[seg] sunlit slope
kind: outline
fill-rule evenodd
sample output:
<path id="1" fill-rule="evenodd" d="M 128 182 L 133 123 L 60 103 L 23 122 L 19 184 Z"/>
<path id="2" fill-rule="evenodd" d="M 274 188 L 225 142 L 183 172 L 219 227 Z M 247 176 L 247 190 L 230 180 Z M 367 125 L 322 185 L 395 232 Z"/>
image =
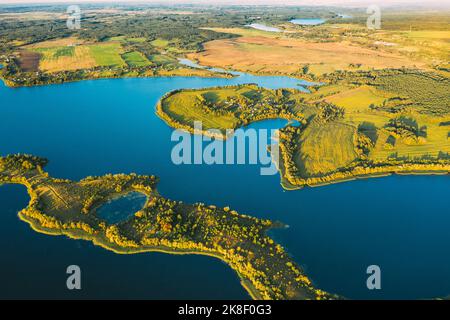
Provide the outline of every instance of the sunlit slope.
<path id="1" fill-rule="evenodd" d="M 305 177 L 316 176 L 334 171 L 338 169 L 346 166 L 355 160 L 358 155 L 355 150 L 356 129 L 353 126 L 339 122 L 334 122 L 325 124 L 315 123 L 310 125 L 305 128 L 300 135 L 297 149 L 294 155 L 294 160 L 299 169 L 300 174 Z"/>

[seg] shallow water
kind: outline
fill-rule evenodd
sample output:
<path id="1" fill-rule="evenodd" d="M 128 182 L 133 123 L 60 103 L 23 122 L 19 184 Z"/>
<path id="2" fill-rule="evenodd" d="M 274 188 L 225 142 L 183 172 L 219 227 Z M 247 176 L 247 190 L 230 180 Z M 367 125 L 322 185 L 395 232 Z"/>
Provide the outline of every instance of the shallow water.
<path id="1" fill-rule="evenodd" d="M 273 88 L 294 87 L 301 81 L 282 77 L 261 77 L 242 75 L 232 79 L 173 78 L 123 79 L 98 80 L 38 87 L 12 89 L 0 84 L 0 151 L 2 155 L 13 153 L 29 153 L 48 158 L 50 162 L 47 169 L 53 176 L 74 179 L 109 173 L 124 173 L 153 174 L 160 177 L 159 191 L 166 197 L 191 203 L 200 202 L 230 207 L 242 213 L 289 223 L 290 228 L 271 232 L 321 289 L 355 298 L 428 298 L 450 294 L 450 244 L 449 185 L 448 176 L 400 176 L 356 181 L 289 192 L 280 187 L 279 175 L 261 177 L 258 165 L 173 165 L 170 155 L 175 142 L 170 141 L 172 130 L 156 116 L 154 106 L 162 95 L 174 89 L 207 87 L 252 82 Z M 9 275 L 0 293 L 5 297 L 81 297 L 198 298 L 248 298 L 233 271 L 218 260 L 199 256 L 176 256 L 153 253 L 125 256 L 117 255 L 86 242 L 38 234 L 16 218 L 16 212 L 27 204 L 25 189 L 15 186 L 2 186 L 0 190 L 0 240 L 6 244 L 0 271 Z M 81 293 L 68 292 L 65 288 L 65 268 L 70 264 L 79 264 L 87 278 Z M 365 287 L 366 269 L 369 264 L 378 264 L 382 271 L 382 291 L 370 291 Z M 253 123 L 250 128 L 279 128 L 283 123 L 278 120 Z"/>
<path id="2" fill-rule="evenodd" d="M 326 20 L 325 19 L 315 18 L 306 18 L 302 19 L 294 19 L 290 21 L 290 22 L 294 24 L 301 25 L 309 26 L 322 24 L 326 22 Z"/>

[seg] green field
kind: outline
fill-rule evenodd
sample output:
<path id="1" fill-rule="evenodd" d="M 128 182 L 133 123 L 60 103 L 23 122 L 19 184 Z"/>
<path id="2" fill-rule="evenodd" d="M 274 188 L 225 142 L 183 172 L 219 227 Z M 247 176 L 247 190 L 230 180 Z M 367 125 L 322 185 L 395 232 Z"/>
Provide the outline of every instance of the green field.
<path id="1" fill-rule="evenodd" d="M 118 41 L 124 43 L 142 43 L 146 41 L 147 39 L 144 37 L 132 37 L 120 36 L 116 36 L 108 39 L 108 41 Z"/>
<path id="2" fill-rule="evenodd" d="M 176 63 L 179 62 L 174 58 L 170 57 L 166 55 L 161 54 L 157 54 L 155 55 L 151 55 L 149 58 L 152 62 L 158 65 L 164 65 Z"/>
<path id="3" fill-rule="evenodd" d="M 386 93 L 379 91 L 372 87 L 366 86 L 361 86 L 354 89 L 344 91 L 327 97 L 326 101 L 334 104 L 338 106 L 343 107 L 347 110 L 353 109 L 354 110 L 361 110 L 368 109 L 370 105 L 380 105 L 386 100 L 388 96 Z"/>
<path id="4" fill-rule="evenodd" d="M 196 91 L 185 94 L 176 94 L 171 96 L 163 102 L 163 110 L 172 118 L 191 127 L 194 127 L 194 121 L 201 121 L 204 129 L 231 129 L 237 127 L 240 122 L 241 121 L 232 114 L 211 116 L 211 114 L 207 113 L 201 108 L 201 104 L 205 99 L 205 97 L 212 96 L 212 94 L 208 94 L 208 90 L 199 90 L 201 91 Z M 221 94 L 233 93 L 233 90 L 227 90 Z"/>
<path id="5" fill-rule="evenodd" d="M 148 66 L 153 64 L 141 53 L 136 51 L 132 51 L 134 52 L 128 52 L 122 55 L 122 57 L 125 61 L 130 67 L 143 67 Z"/>
<path id="6" fill-rule="evenodd" d="M 152 40 L 151 44 L 156 47 L 164 48 L 168 46 L 169 45 L 169 41 L 167 40 L 161 39 L 157 39 L 153 41 Z"/>
<path id="7" fill-rule="evenodd" d="M 45 48 L 39 48 L 32 50 L 39 53 L 42 55 L 43 60 L 50 61 L 55 61 L 62 57 L 73 57 L 75 53 L 75 47 L 71 46 L 70 47 L 66 46 L 57 46 L 59 47 Z"/>
<path id="8" fill-rule="evenodd" d="M 119 43 L 102 43 L 89 46 L 90 51 L 97 64 L 100 66 L 109 66 L 122 67 L 126 65 L 125 61 L 122 59 L 121 54 L 123 49 Z"/>
<path id="9" fill-rule="evenodd" d="M 339 168 L 345 167 L 357 158 L 354 142 L 356 131 L 353 126 L 339 122 L 335 122 L 326 124 L 320 123 L 314 123 L 306 127 L 302 132 L 299 139 L 298 148 L 295 152 L 294 160 L 302 177 L 311 177 L 318 176 L 332 172 Z"/>

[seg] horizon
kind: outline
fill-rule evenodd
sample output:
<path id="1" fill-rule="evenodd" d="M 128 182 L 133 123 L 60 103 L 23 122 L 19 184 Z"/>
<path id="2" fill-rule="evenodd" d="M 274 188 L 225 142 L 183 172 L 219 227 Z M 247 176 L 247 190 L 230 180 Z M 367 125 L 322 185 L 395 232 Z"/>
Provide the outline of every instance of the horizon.
<path id="1" fill-rule="evenodd" d="M 407 5 L 425 7 L 450 7 L 450 1 L 446 3 L 439 0 L 429 0 L 426 4 L 419 0 L 343 0 L 339 1 L 335 0 L 317 0 L 313 2 L 305 0 L 290 0 L 286 1 L 266 0 L 249 0 L 244 3 L 242 1 L 232 0 L 171 0 L 167 1 L 157 0 L 143 0 L 139 1 L 133 0 L 123 0 L 119 1 L 103 0 L 40 0 L 36 1 L 24 0 L 5 0 L 0 5 L 12 5 L 16 4 L 25 5 L 68 4 L 66 3 L 79 4 L 105 4 L 118 5 L 123 4 L 136 5 L 140 4 L 171 5 L 227 5 L 250 6 L 263 6 L 267 5 L 276 6 L 330 6 L 353 7 L 362 7 L 370 5 L 391 6 Z"/>

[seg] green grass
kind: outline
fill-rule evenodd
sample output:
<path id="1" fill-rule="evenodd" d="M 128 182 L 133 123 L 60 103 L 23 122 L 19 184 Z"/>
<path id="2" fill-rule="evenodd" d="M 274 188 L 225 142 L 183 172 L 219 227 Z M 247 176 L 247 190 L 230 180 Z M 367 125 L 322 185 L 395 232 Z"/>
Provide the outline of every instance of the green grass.
<path id="1" fill-rule="evenodd" d="M 146 41 L 148 39 L 144 37 L 134 37 L 132 38 L 127 38 L 126 41 L 132 43 L 142 43 Z"/>
<path id="2" fill-rule="evenodd" d="M 195 121 L 201 121 L 202 123 L 203 129 L 212 129 L 210 128 L 219 129 L 234 128 L 239 124 L 239 119 L 232 115 L 211 116 L 210 114 L 204 112 L 201 107 L 195 107 L 203 98 L 201 94 L 205 92 L 194 92 L 175 94 L 164 101 L 163 107 L 165 112 L 178 121 L 191 127 L 193 127 Z"/>
<path id="3" fill-rule="evenodd" d="M 69 47 L 63 47 L 57 48 L 56 52 L 54 53 L 54 57 L 56 58 L 66 56 L 72 56 L 74 55 L 75 47 L 71 46 Z"/>
<path id="4" fill-rule="evenodd" d="M 346 166 L 356 159 L 357 155 L 354 144 L 355 127 L 338 122 L 324 124 L 320 123 L 313 123 L 306 127 L 300 136 L 299 147 L 294 157 L 294 160 L 300 171 L 301 176 L 305 177 L 318 176 L 329 173 Z"/>
<path id="5" fill-rule="evenodd" d="M 169 41 L 167 40 L 161 39 L 157 39 L 153 41 L 152 40 L 151 44 L 156 47 L 163 48 L 167 47 L 169 43 Z"/>
<path id="6" fill-rule="evenodd" d="M 130 67 L 143 67 L 148 66 L 153 64 L 141 53 L 136 51 L 131 51 L 133 52 L 128 52 L 122 55 L 122 57 L 125 61 Z"/>
<path id="7" fill-rule="evenodd" d="M 116 41 L 124 43 L 142 43 L 146 41 L 148 39 L 144 37 L 132 37 L 120 36 L 116 36 L 108 39 L 108 41 Z"/>
<path id="8" fill-rule="evenodd" d="M 153 55 L 149 57 L 152 62 L 159 65 L 164 65 L 168 64 L 175 63 L 178 61 L 174 59 L 165 55 Z"/>
<path id="9" fill-rule="evenodd" d="M 93 45 L 89 46 L 90 51 L 97 64 L 101 66 L 114 66 L 121 67 L 126 65 L 124 61 L 121 56 L 122 48 L 119 43 L 103 43 L 101 44 Z"/>
<path id="10" fill-rule="evenodd" d="M 371 104 L 376 105 L 381 105 L 387 98 L 386 94 L 383 93 L 372 87 L 366 86 L 362 86 L 360 87 L 339 93 L 326 98 L 326 101 L 334 104 L 338 106 L 343 107 L 347 110 L 363 110 L 368 108 Z"/>
<path id="11" fill-rule="evenodd" d="M 75 51 L 75 47 L 71 46 L 57 46 L 59 47 L 45 48 L 41 48 L 35 49 L 33 50 L 42 54 L 44 59 L 47 60 L 56 60 L 61 57 L 71 57 L 73 56 Z"/>
<path id="12" fill-rule="evenodd" d="M 107 40 L 109 41 L 117 41 L 124 42 L 126 38 L 125 36 L 114 36 L 116 37 L 112 37 Z"/>

